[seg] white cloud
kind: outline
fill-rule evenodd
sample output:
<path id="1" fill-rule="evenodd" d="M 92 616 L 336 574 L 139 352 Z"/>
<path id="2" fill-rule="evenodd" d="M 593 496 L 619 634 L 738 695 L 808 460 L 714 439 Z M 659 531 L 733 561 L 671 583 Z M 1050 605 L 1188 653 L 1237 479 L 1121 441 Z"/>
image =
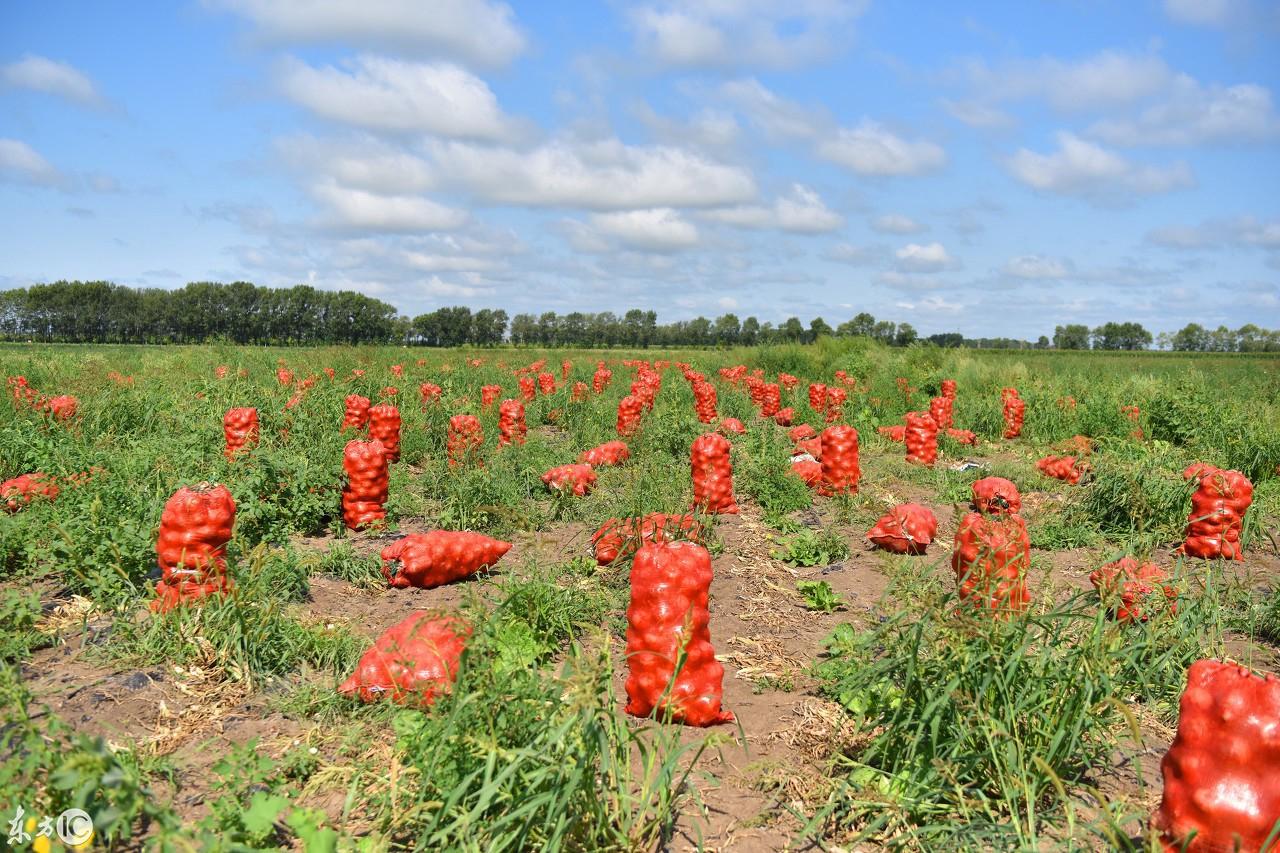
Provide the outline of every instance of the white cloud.
<path id="1" fill-rule="evenodd" d="M 1040 255 L 1024 255 L 1011 258 L 1004 266 L 1002 271 L 1005 275 L 1026 280 L 1048 280 L 1065 278 L 1071 271 L 1072 267 L 1071 261 Z"/>
<path id="2" fill-rule="evenodd" d="M 643 53 L 666 65 L 700 67 L 764 66 L 774 68 L 789 68 L 822 59 L 849 45 L 851 25 L 866 7 L 864 0 L 796 0 L 785 4 L 770 0 L 664 0 L 630 9 L 627 16 Z"/>
<path id="3" fill-rule="evenodd" d="M 68 182 L 67 178 L 41 155 L 27 144 L 18 140 L 0 138 L 0 179 L 15 182 L 47 187 L 65 187 Z"/>
<path id="4" fill-rule="evenodd" d="M 761 229 L 775 229 L 788 232 L 813 234 L 833 231 L 843 226 L 845 218 L 827 207 L 817 192 L 799 183 L 792 185 L 789 194 L 778 198 L 772 206 L 744 205 L 705 212 L 704 218 L 742 228 Z"/>
<path id="5" fill-rule="evenodd" d="M 362 230 L 396 232 L 415 232 L 456 229 L 466 223 L 468 216 L 466 212 L 445 206 L 421 196 L 397 195 L 380 195 L 362 190 L 339 186 L 332 182 L 322 182 L 310 188 L 313 197 L 327 207 L 329 215 L 321 221 L 327 226 Z"/>
<path id="6" fill-rule="evenodd" d="M 8 87 L 28 89 L 64 98 L 83 105 L 98 108 L 106 107 L 106 100 L 101 96 L 92 80 L 71 65 L 35 55 L 28 54 L 21 59 L 0 68 L 0 83 Z"/>
<path id="7" fill-rule="evenodd" d="M 871 224 L 872 229 L 882 233 L 905 234 L 917 233 L 927 230 L 928 226 L 919 223 L 904 215 L 898 214 L 884 214 L 874 219 Z"/>
<path id="8" fill-rule="evenodd" d="M 936 272 L 953 266 L 954 262 L 943 245 L 937 242 L 926 244 L 909 244 L 896 251 L 897 264 L 899 269 L 904 272 Z"/>
<path id="9" fill-rule="evenodd" d="M 764 86 L 756 78 L 746 78 L 727 82 L 720 87 L 720 95 L 742 110 L 766 135 L 776 139 L 802 139 L 817 136 L 830 121 L 818 111 L 806 108 L 782 98 Z"/>
<path id="10" fill-rule="evenodd" d="M 845 242 L 839 242 L 829 249 L 821 256 L 826 260 L 854 266 L 869 266 L 879 261 L 885 253 L 877 247 L 858 246 Z"/>
<path id="11" fill-rule="evenodd" d="M 591 218 L 592 225 L 599 233 L 615 238 L 628 247 L 646 251 L 669 252 L 691 248 L 697 245 L 699 237 L 696 226 L 681 217 L 680 213 L 670 208 L 648 209 L 594 214 Z"/>
<path id="12" fill-rule="evenodd" d="M 1160 57 L 1148 54 L 1134 54 L 1108 50 L 1077 61 L 1069 61 L 1047 56 L 1032 60 L 1015 60 L 992 67 L 982 60 L 971 60 L 963 65 L 959 74 L 967 80 L 973 94 L 969 102 L 969 110 L 989 109 L 993 103 L 1043 97 L 1054 109 L 1065 112 L 1113 109 L 1132 104 L 1163 91 L 1174 80 L 1174 73 Z"/>
<path id="13" fill-rule="evenodd" d="M 940 146 L 925 140 L 908 140 L 898 136 L 874 121 L 864 120 L 856 129 L 842 128 L 833 137 L 819 141 L 816 152 L 821 157 L 863 175 L 916 175 L 935 170 L 946 163 L 946 154 Z"/>
<path id="14" fill-rule="evenodd" d="M 956 101 L 943 99 L 941 103 L 945 110 L 953 117 L 970 126 L 985 129 L 994 129 L 1011 127 L 1016 123 L 1015 119 L 1007 113 L 989 104 L 976 100 L 962 100 Z"/>
<path id="15" fill-rule="evenodd" d="M 1110 119 L 1096 123 L 1088 130 L 1089 134 L 1112 144 L 1128 146 L 1173 145 L 1192 145 L 1214 142 L 1242 142 L 1266 140 L 1280 135 L 1280 118 L 1276 114 L 1270 91 L 1260 85 L 1244 84 L 1225 87 L 1218 85 L 1204 86 L 1188 76 L 1180 75 L 1168 96 L 1132 117 Z"/>
<path id="16" fill-rule="evenodd" d="M 648 103 L 640 102 L 634 109 L 636 116 L 653 134 L 657 140 L 665 144 L 678 146 L 688 144 L 706 148 L 720 149 L 734 145 L 739 138 L 740 127 L 732 114 L 711 109 L 704 109 L 686 121 L 674 119 L 658 114 Z"/>
<path id="17" fill-rule="evenodd" d="M 629 146 L 613 138 L 592 142 L 557 140 L 526 151 L 456 142 L 432 144 L 430 149 L 437 181 L 466 190 L 487 202 L 524 206 L 576 207 L 597 210 L 620 210 L 666 207 L 710 207 L 750 201 L 757 194 L 754 179 L 747 170 L 717 162 L 699 154 L 672 146 Z"/>
<path id="18" fill-rule="evenodd" d="M 1194 178 L 1189 167 L 1181 162 L 1163 168 L 1137 165 L 1114 153 L 1068 132 L 1057 133 L 1058 149 L 1048 155 L 1020 148 L 1007 162 L 1008 169 L 1015 179 L 1034 189 L 1059 194 L 1092 197 L 1096 199 L 1122 199 L 1131 195 L 1158 194 L 1194 185 Z"/>
<path id="19" fill-rule="evenodd" d="M 288 98 L 327 119 L 381 131 L 420 132 L 450 137 L 496 140 L 511 135 L 513 123 L 503 114 L 492 91 L 482 79 L 456 65 L 445 63 L 416 63 L 363 54 L 347 64 L 345 70 L 329 66 L 316 68 L 292 58 L 283 63 L 278 74 L 279 87 Z"/>
<path id="20" fill-rule="evenodd" d="M 897 270 L 888 270 L 883 272 L 876 274 L 873 280 L 878 284 L 888 286 L 900 291 L 914 292 L 935 291 L 950 286 L 939 277 L 929 272 L 917 272 Z"/>
<path id="21" fill-rule="evenodd" d="M 737 308 L 739 304 L 737 299 L 728 296 L 718 298 L 716 303 L 720 309 L 731 311 Z"/>
<path id="22" fill-rule="evenodd" d="M 512 10 L 507 4 L 483 0 L 370 0 L 354 3 L 343 0 L 204 0 L 208 6 L 230 10 L 251 20 L 265 39 L 282 42 L 311 43 L 335 42 L 350 46 L 394 49 L 408 54 L 437 58 L 442 55 L 476 65 L 497 66 L 506 64 L 523 51 L 526 40 L 514 23 Z"/>
<path id="23" fill-rule="evenodd" d="M 1220 27 L 1225 25 L 1241 11 L 1242 4 L 1236 0 L 1164 0 L 1163 6 L 1166 14 L 1172 19 L 1181 23 L 1202 26 Z"/>
<path id="24" fill-rule="evenodd" d="M 1280 249 L 1280 221 L 1262 221 L 1250 216 L 1242 216 L 1231 219 L 1206 221 L 1196 226 L 1171 226 L 1154 229 L 1146 235 L 1147 242 L 1167 248 L 1180 249 L 1218 249 L 1232 247 L 1250 247 L 1271 250 Z"/>
<path id="25" fill-rule="evenodd" d="M 278 138 L 275 143 L 278 154 L 288 167 L 301 173 L 307 179 L 319 177 L 330 179 L 341 185 L 385 194 L 412 193 L 432 189 L 435 185 L 430 166 L 425 160 L 387 145 L 372 137 L 362 136 L 350 141 L 318 140 L 308 135 Z"/>

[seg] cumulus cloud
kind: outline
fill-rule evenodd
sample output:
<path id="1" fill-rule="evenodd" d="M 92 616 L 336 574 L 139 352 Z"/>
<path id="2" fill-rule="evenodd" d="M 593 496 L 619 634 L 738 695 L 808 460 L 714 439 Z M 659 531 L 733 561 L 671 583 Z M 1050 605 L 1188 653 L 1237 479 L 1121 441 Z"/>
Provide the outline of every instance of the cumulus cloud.
<path id="1" fill-rule="evenodd" d="M 285 60 L 278 72 L 278 83 L 284 95 L 322 118 L 379 131 L 419 132 L 448 137 L 495 140 L 510 136 L 514 128 L 513 122 L 504 116 L 492 91 L 483 80 L 455 64 L 411 62 L 364 54 L 340 69 L 332 66 L 313 67 L 295 59 Z"/>
<path id="2" fill-rule="evenodd" d="M 1065 278 L 1072 270 L 1072 263 L 1068 260 L 1039 255 L 1024 255 L 1012 258 L 1004 265 L 1002 272 L 1007 276 L 1025 280 L 1048 280 Z"/>
<path id="3" fill-rule="evenodd" d="M 422 232 L 458 228 L 467 222 L 468 214 L 464 211 L 448 207 L 421 196 L 376 194 L 363 190 L 340 186 L 333 182 L 320 182 L 310 188 L 311 195 L 326 208 L 327 214 L 321 219 L 322 224 L 330 227 L 359 230 L 397 232 Z"/>
<path id="4" fill-rule="evenodd" d="M 898 269 L 903 272 L 914 273 L 926 273 L 937 272 L 954 266 L 955 262 L 943 245 L 937 242 L 922 244 L 911 243 L 897 250 L 895 254 Z"/>
<path id="5" fill-rule="evenodd" d="M 995 129 L 1012 127 L 1016 122 L 1013 116 L 993 105 L 976 100 L 951 100 L 943 99 L 940 104 L 952 117 L 972 127 L 984 129 Z"/>
<path id="6" fill-rule="evenodd" d="M 0 86 L 32 90 L 63 98 L 79 104 L 97 109 L 106 108 L 107 102 L 90 78 L 69 64 L 49 59 L 41 56 L 29 54 L 14 62 L 0 67 Z"/>
<path id="7" fill-rule="evenodd" d="M 670 207 L 594 214 L 590 221 L 597 232 L 614 238 L 627 247 L 646 251 L 669 252 L 692 248 L 698 244 L 699 236 L 696 226 L 686 220 L 676 211 Z"/>
<path id="8" fill-rule="evenodd" d="M 1181 162 L 1164 167 L 1138 165 L 1113 152 L 1068 132 L 1057 133 L 1058 149 L 1046 155 L 1021 148 L 1008 160 L 1007 167 L 1013 178 L 1034 189 L 1057 194 L 1116 200 L 1135 195 L 1159 194 L 1194 185 L 1194 177 L 1189 166 Z"/>
<path id="9" fill-rule="evenodd" d="M 558 139 L 527 151 L 449 141 L 429 146 L 436 178 L 442 184 L 462 189 L 490 203 L 537 207 L 576 207 L 594 210 L 620 210 L 671 207 L 713 207 L 750 201 L 757 194 L 754 178 L 746 169 L 717 162 L 697 153 L 671 146 L 631 146 L 614 139 L 585 142 Z"/>
<path id="10" fill-rule="evenodd" d="M 716 149 L 725 148 L 736 144 L 741 130 L 734 116 L 728 112 L 706 108 L 686 120 L 673 119 L 659 114 L 648 103 L 640 102 L 633 110 L 636 116 L 651 132 L 657 140 L 665 144 L 678 146 L 685 145 Z"/>
<path id="11" fill-rule="evenodd" d="M 891 213 L 876 217 L 871 223 L 871 227 L 875 230 L 882 233 L 901 234 L 917 233 L 928 230 L 928 226 L 922 224 L 904 215 Z"/>
<path id="12" fill-rule="evenodd" d="M 1164 0 L 1163 6 L 1166 14 L 1172 19 L 1180 23 L 1200 26 L 1223 27 L 1244 11 L 1244 4 L 1238 0 Z"/>
<path id="13" fill-rule="evenodd" d="M 813 234 L 833 231 L 843 226 L 845 218 L 828 208 L 818 193 L 809 187 L 798 183 L 792 185 L 789 193 L 776 199 L 772 206 L 744 205 L 705 212 L 704 218 L 741 228 L 758 229 L 774 229 L 788 232 Z"/>
<path id="14" fill-rule="evenodd" d="M 900 137 L 873 120 L 864 120 L 857 128 L 842 128 L 832 137 L 819 142 L 816 149 L 818 156 L 863 175 L 897 176 L 922 174 L 942 167 L 946 162 L 946 154 L 939 145 L 925 140 L 910 140 Z"/>
<path id="15" fill-rule="evenodd" d="M 208 6 L 227 10 L 247 18 L 265 40 L 289 43 L 339 43 L 352 46 L 390 49 L 414 55 L 436 58 L 444 56 L 475 65 L 491 67 L 507 64 L 524 50 L 527 41 L 516 25 L 510 5 L 489 0 L 433 0 L 427 4 L 416 0 L 363 0 L 357 4 L 341 0 L 204 0 Z"/>
<path id="16" fill-rule="evenodd" d="M 1270 91 L 1261 85 L 1205 86 L 1181 74 L 1167 97 L 1132 116 L 1099 121 L 1090 127 L 1089 134 L 1112 144 L 1127 146 L 1170 145 L 1193 145 L 1218 142 L 1228 143 L 1262 141 L 1280 136 L 1280 118 L 1276 113 Z"/>
<path id="17" fill-rule="evenodd" d="M 279 157 L 290 168 L 309 178 L 323 176 L 341 185 L 386 194 L 422 192 L 434 188 L 435 184 L 430 165 L 426 160 L 386 144 L 371 136 L 362 136 L 349 140 L 321 140 L 305 135 L 277 138 L 275 145 Z"/>
<path id="18" fill-rule="evenodd" d="M 850 43 L 852 25 L 865 9 L 865 0 L 798 0 L 784 5 L 773 0 L 736 0 L 732 2 L 689 0 L 667 0 L 637 6 L 627 13 L 641 52 L 661 63 L 672 66 L 715 68 L 750 66 L 789 68 L 825 58 Z"/>

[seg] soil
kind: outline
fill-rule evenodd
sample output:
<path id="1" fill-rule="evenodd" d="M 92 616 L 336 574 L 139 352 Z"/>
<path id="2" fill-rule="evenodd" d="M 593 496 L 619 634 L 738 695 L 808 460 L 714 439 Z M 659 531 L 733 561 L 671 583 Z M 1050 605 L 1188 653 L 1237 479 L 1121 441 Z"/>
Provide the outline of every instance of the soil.
<path id="1" fill-rule="evenodd" d="M 724 549 L 714 557 L 711 593 L 712 639 L 725 668 L 724 705 L 736 714 L 737 724 L 717 729 L 728 737 L 700 766 L 691 799 L 668 846 L 672 850 L 781 850 L 794 843 L 800 823 L 791 813 L 810 813 L 829 788 L 824 762 L 851 744 L 851 725 L 839 707 L 819 697 L 808 669 L 821 652 L 823 638 L 842 622 L 866 624 L 875 619 L 898 558 L 870 549 L 858 524 L 836 525 L 852 549 L 848 557 L 833 565 L 800 569 L 773 557 L 776 536 L 757 506 L 739 496 L 741 514 L 721 518 L 715 532 Z M 212 765 L 232 746 L 255 739 L 274 757 L 299 742 L 323 742 L 322 727 L 271 710 L 272 695 L 307 676 L 266 684 L 212 683 L 198 666 L 124 670 L 104 665 L 92 651 L 110 639 L 109 622 L 96 617 L 85 601 L 50 588 L 41 590 L 46 613 L 60 628 L 60 643 L 34 653 L 23 674 L 37 700 L 77 730 L 172 759 L 181 795 L 175 805 L 185 819 L 201 817 Z M 309 599 L 298 607 L 304 619 L 344 626 L 371 639 L 415 610 L 452 608 L 470 591 L 467 582 L 426 590 L 365 590 L 340 579 L 313 575 Z M 1155 806 L 1160 796 L 1159 760 L 1174 732 L 1144 716 L 1141 740 L 1097 773 L 1098 789 L 1110 799 L 1127 799 L 1139 812 Z M 950 547 L 962 508 L 937 503 L 929 488 L 910 481 L 867 478 L 862 492 L 878 505 L 911 500 L 934 508 L 940 528 L 927 556 L 916 558 L 945 583 L 951 583 Z M 1088 573 L 1108 559 L 1105 548 L 1034 551 L 1033 585 L 1058 598 L 1089 587 Z M 561 562 L 586 553 L 591 531 L 579 523 L 519 535 L 498 570 L 516 572 L 533 562 Z M 1241 562 L 1223 567 L 1226 574 L 1262 588 L 1280 578 L 1280 557 L 1258 546 Z M 829 614 L 807 611 L 795 585 L 799 579 L 825 579 L 845 603 L 841 610 Z M 1232 636 L 1231 652 L 1259 667 L 1277 668 L 1277 652 Z M 358 554 L 374 554 L 394 536 L 355 534 L 350 540 Z M 799 520 L 814 527 L 833 523 L 828 503 L 819 500 Z M 1013 455 L 994 444 L 973 448 L 970 457 L 985 463 Z M 317 536 L 294 541 L 303 550 L 326 551 L 335 539 Z M 619 703 L 625 703 L 625 663 L 619 655 L 615 688 Z M 331 797 L 312 803 L 340 815 L 343 800 Z M 427 529 L 420 519 L 401 523 L 402 533 Z M 694 740 L 707 732 L 690 730 L 684 736 Z"/>

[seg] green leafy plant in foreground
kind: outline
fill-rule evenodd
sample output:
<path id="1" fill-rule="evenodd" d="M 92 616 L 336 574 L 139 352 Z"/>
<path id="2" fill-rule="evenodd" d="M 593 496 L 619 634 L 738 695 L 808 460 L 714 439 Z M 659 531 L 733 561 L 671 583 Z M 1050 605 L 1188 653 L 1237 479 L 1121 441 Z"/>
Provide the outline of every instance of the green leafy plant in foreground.
<path id="1" fill-rule="evenodd" d="M 844 601 L 832 588 L 827 581 L 809 581 L 801 580 L 796 583 L 797 590 L 804 598 L 807 609 L 827 613 L 833 612 L 844 607 Z"/>

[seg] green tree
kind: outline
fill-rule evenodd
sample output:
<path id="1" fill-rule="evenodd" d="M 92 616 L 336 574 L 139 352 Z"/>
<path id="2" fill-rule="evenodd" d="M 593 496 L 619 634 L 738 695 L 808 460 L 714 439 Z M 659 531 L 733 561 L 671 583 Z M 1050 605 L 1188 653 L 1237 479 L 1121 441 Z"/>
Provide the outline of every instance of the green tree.
<path id="1" fill-rule="evenodd" d="M 1069 324 L 1061 326 L 1056 326 L 1053 339 L 1053 344 L 1056 349 L 1065 350 L 1080 350 L 1089 348 L 1090 334 L 1088 327 L 1082 324 Z"/>

